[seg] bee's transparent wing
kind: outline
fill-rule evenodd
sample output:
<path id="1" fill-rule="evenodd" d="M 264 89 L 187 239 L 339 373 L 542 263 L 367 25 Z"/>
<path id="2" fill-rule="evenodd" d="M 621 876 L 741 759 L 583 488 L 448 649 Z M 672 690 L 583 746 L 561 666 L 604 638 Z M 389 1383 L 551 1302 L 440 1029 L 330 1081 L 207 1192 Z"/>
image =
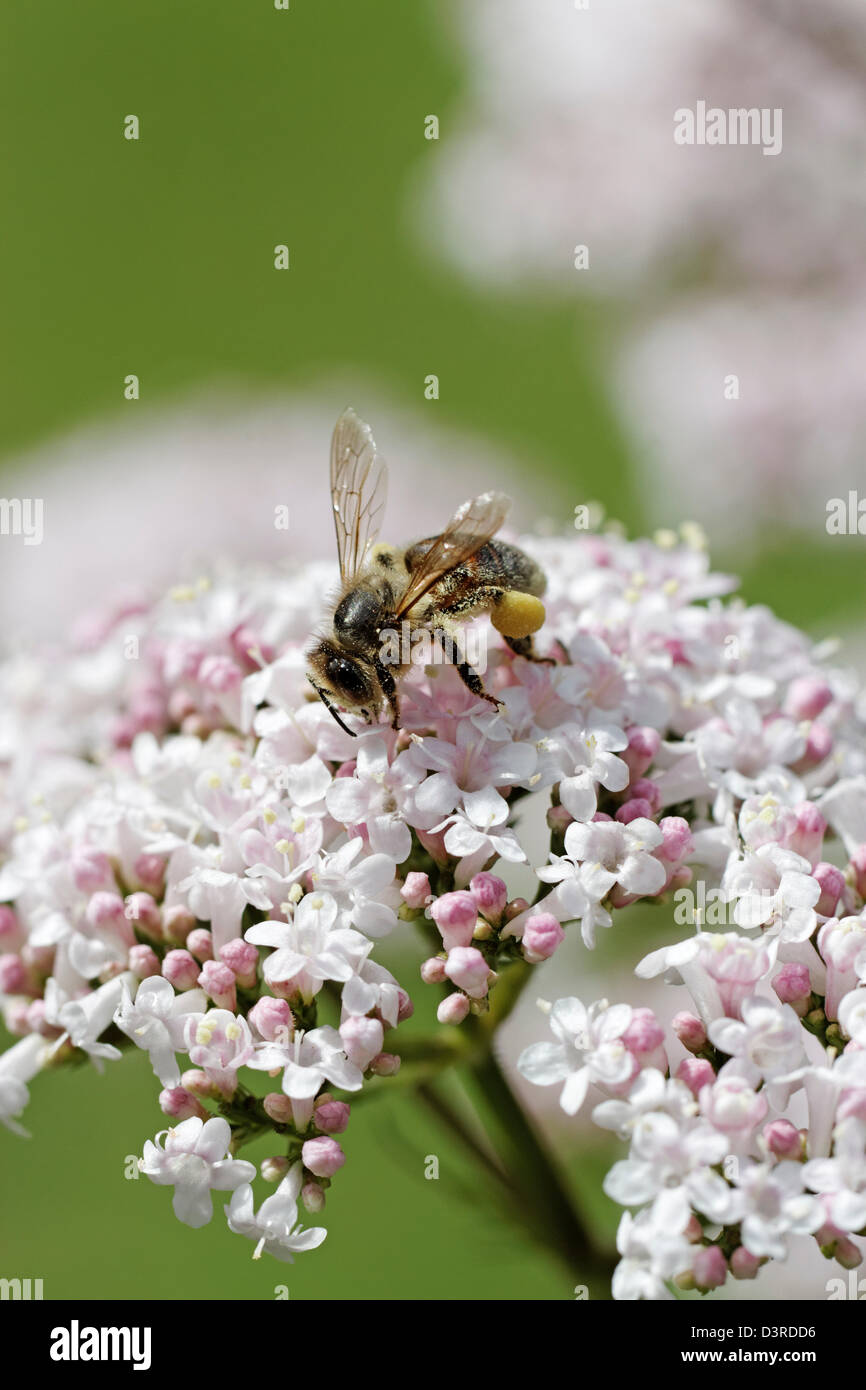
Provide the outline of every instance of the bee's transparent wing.
<path id="1" fill-rule="evenodd" d="M 339 416 L 332 438 L 330 466 L 330 482 L 341 577 L 344 583 L 350 582 L 363 565 L 366 555 L 378 536 L 387 496 L 387 466 L 378 454 L 370 427 L 359 418 L 352 409 L 348 408 Z"/>
<path id="2" fill-rule="evenodd" d="M 461 504 L 443 532 L 436 537 L 411 574 L 409 585 L 401 598 L 395 617 L 402 617 L 429 591 L 441 576 L 469 558 L 499 530 L 510 510 L 511 499 L 504 494 L 496 492 L 487 492 Z"/>

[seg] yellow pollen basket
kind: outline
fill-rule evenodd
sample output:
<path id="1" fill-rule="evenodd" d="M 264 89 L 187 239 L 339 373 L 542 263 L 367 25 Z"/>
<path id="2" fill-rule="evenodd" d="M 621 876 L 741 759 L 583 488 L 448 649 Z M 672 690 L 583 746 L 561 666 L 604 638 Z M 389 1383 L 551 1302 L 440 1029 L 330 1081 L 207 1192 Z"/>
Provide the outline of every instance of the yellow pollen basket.
<path id="1" fill-rule="evenodd" d="M 497 603 L 491 613 L 491 621 L 494 628 L 505 636 L 517 639 L 527 637 L 538 631 L 544 623 L 546 615 L 544 605 L 537 597 L 523 593 L 511 591 L 505 593 Z"/>

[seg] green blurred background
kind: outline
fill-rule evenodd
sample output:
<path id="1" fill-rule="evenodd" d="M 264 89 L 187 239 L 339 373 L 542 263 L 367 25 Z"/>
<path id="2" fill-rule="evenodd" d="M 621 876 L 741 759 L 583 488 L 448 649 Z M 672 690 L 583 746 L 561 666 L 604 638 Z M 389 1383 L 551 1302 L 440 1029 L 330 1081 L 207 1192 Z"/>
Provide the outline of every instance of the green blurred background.
<path id="1" fill-rule="evenodd" d="M 14 1 L 0 17 L 0 125 L 4 131 L 4 209 L 0 271 L 5 321 L 0 450 L 6 459 L 91 421 L 121 418 L 125 374 L 139 373 L 141 423 L 202 387 L 226 381 L 251 392 L 313 389 L 343 372 L 363 372 L 394 404 L 432 413 L 431 428 L 443 424 L 538 463 L 529 480 L 543 513 L 570 515 L 575 497 L 597 497 L 633 531 L 643 524 L 634 481 L 642 461 L 629 455 L 602 380 L 607 328 L 602 310 L 517 291 L 483 294 L 424 256 L 410 230 L 406 196 L 424 161 L 434 161 L 466 94 L 467 78 L 451 30 L 451 7 L 417 0 L 292 0 L 289 11 L 275 11 L 271 0 L 79 0 L 75 6 Z M 26 1143 L 0 1131 L 3 1274 L 44 1278 L 47 1297 L 267 1298 L 284 1282 L 293 1298 L 570 1298 L 580 1276 L 529 1243 L 486 1202 L 485 1187 L 420 1107 L 383 1099 L 358 1108 L 349 1135 L 350 1160 L 328 1198 L 326 1246 L 294 1267 L 256 1263 L 220 1219 L 194 1233 L 173 1220 L 167 1191 L 123 1178 L 124 1162 L 160 1124 L 147 1059 L 137 1055 L 96 1074 L 46 1075 L 33 1084 Z M 862 606 L 856 537 L 825 550 L 815 538 L 773 533 L 748 565 L 744 591 L 819 634 L 847 625 Z M 598 1230 L 612 1232 L 616 1210 L 597 1193 L 606 1152 L 590 1148 L 567 1159 Z M 602 947 L 594 966 L 640 955 L 660 933 L 641 918 Z M 273 246 L 290 245 L 291 271 L 274 273 Z M 138 143 L 122 138 L 123 120 L 131 112 L 142 121 Z M 441 380 L 440 400 L 423 400 L 424 377 L 434 371 Z M 424 1181 L 424 1155 L 440 1155 L 440 1181 Z M 440 117 L 440 144 L 423 139 L 424 117 Z"/>

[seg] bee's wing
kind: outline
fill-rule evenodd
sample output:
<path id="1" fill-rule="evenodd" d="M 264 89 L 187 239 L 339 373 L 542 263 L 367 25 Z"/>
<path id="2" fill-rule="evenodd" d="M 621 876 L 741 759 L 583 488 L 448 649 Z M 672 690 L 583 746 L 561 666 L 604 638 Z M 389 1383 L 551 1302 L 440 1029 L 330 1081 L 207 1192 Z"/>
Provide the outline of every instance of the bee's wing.
<path id="1" fill-rule="evenodd" d="M 502 493 L 488 492 L 466 502 L 459 507 L 442 533 L 436 538 L 411 574 L 409 585 L 401 598 L 395 617 L 402 617 L 430 590 L 440 577 L 471 556 L 498 531 L 510 510 L 511 499 Z"/>
<path id="2" fill-rule="evenodd" d="M 344 583 L 350 582 L 362 566 L 368 551 L 377 538 L 386 501 L 387 487 L 387 466 L 378 454 L 370 427 L 359 418 L 352 409 L 347 408 L 339 417 L 332 437 L 330 467 L 330 482 L 341 577 Z"/>

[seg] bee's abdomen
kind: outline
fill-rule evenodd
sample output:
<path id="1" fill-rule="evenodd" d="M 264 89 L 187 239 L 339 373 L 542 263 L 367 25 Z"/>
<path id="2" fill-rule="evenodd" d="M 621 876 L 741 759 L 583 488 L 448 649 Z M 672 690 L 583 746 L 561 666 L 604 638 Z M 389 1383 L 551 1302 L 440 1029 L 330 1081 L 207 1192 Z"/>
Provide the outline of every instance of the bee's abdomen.
<path id="1" fill-rule="evenodd" d="M 481 582 L 486 583 L 495 582 L 492 572 L 495 568 L 500 574 L 502 587 L 537 596 L 544 594 L 547 580 L 543 570 L 531 557 L 514 545 L 503 541 L 494 540 L 487 543 L 476 556 L 482 571 Z M 488 565 L 491 572 L 488 578 Z"/>

